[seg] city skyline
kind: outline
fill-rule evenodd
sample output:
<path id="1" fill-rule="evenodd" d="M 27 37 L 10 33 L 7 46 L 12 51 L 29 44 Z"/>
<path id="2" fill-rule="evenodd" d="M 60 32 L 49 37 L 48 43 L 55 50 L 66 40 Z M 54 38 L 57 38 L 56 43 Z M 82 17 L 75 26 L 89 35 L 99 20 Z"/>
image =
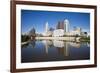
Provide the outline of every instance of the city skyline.
<path id="1" fill-rule="evenodd" d="M 45 32 L 45 25 L 47 21 L 48 23 L 49 28 L 51 28 L 51 27 L 55 29 L 56 29 L 56 26 L 58 22 L 64 20 L 64 19 L 68 19 L 70 23 L 70 30 L 73 30 L 75 26 L 76 27 L 79 27 L 83 29 L 84 30 L 86 31 L 84 32 L 90 32 L 90 14 L 89 13 L 85 13 L 73 12 L 63 12 L 49 11 L 44 11 L 30 10 L 21 10 L 21 25 L 22 31 L 20 32 L 24 33 L 28 32 L 30 29 L 30 28 L 34 27 L 36 31 L 36 33 L 41 33 Z"/>

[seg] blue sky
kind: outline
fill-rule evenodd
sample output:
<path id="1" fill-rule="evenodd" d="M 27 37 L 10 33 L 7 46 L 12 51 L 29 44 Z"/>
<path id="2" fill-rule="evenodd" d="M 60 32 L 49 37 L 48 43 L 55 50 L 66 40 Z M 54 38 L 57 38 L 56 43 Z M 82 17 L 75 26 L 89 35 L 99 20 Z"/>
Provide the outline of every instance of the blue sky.
<path id="1" fill-rule="evenodd" d="M 29 10 L 21 10 L 21 23 L 22 33 L 28 32 L 30 28 L 34 27 L 37 33 L 43 33 L 45 30 L 45 25 L 47 21 L 49 25 L 49 29 L 51 27 L 56 28 L 56 26 L 58 22 L 59 21 L 63 21 L 64 19 L 68 19 L 70 24 L 70 30 L 73 30 L 74 27 L 80 27 L 87 32 L 90 32 L 90 14 L 89 13 L 85 13 L 73 12 L 63 12 L 49 11 L 43 11 Z"/>

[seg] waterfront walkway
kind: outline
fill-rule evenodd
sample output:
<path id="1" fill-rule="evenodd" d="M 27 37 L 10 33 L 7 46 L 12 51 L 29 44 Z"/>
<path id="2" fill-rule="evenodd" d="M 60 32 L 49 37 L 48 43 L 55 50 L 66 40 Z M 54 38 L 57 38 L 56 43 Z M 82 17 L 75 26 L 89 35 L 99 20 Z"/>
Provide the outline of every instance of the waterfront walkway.
<path id="1" fill-rule="evenodd" d="M 37 37 L 34 39 L 39 40 L 62 40 L 71 41 L 75 41 L 76 38 L 74 37 Z"/>

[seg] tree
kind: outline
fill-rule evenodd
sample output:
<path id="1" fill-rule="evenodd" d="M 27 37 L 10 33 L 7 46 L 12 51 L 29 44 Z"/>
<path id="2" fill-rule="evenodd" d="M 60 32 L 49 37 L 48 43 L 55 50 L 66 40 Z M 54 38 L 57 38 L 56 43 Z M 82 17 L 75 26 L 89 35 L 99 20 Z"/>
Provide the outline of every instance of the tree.
<path id="1" fill-rule="evenodd" d="M 27 35 L 21 35 L 21 41 L 24 42 L 28 41 L 29 40 L 29 36 Z"/>

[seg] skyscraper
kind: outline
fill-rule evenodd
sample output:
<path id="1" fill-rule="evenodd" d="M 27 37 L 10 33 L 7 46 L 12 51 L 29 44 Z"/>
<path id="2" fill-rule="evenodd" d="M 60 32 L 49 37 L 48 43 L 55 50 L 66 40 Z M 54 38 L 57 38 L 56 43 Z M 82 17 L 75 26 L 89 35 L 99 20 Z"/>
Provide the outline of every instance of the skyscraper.
<path id="1" fill-rule="evenodd" d="M 69 32 L 69 20 L 65 19 L 64 22 L 64 32 Z"/>
<path id="2" fill-rule="evenodd" d="M 66 18 L 64 21 L 59 21 L 56 27 L 56 29 L 63 29 L 64 31 L 65 32 L 69 32 L 69 22 Z"/>
<path id="3" fill-rule="evenodd" d="M 56 29 L 64 29 L 64 22 L 63 21 L 59 21 L 56 27 Z"/>
<path id="4" fill-rule="evenodd" d="M 48 22 L 46 22 L 45 29 L 46 34 L 48 31 Z"/>

